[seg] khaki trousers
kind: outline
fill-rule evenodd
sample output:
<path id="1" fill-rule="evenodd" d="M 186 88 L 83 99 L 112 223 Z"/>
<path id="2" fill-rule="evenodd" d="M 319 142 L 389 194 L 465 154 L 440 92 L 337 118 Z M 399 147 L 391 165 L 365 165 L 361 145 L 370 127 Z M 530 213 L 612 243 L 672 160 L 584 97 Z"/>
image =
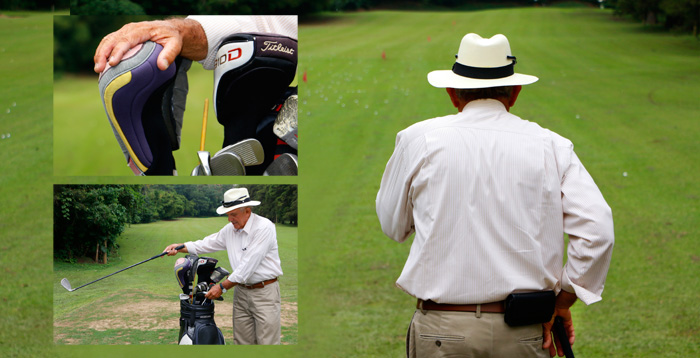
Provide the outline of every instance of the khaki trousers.
<path id="1" fill-rule="evenodd" d="M 416 310 L 408 330 L 407 339 L 407 357 L 412 358 L 443 357 L 536 357 L 549 358 L 549 351 L 542 349 L 543 339 L 542 324 L 518 327 L 511 327 L 506 324 L 502 313 L 489 313 L 438 311 L 426 311 Z"/>
<path id="2" fill-rule="evenodd" d="M 255 344 L 266 345 L 279 345 L 281 334 L 281 321 L 280 317 L 281 305 L 281 299 L 279 285 L 277 281 L 262 288 L 252 289 L 248 289 L 240 285 L 235 286 L 233 309 L 233 318 L 234 344 L 245 345 Z"/>

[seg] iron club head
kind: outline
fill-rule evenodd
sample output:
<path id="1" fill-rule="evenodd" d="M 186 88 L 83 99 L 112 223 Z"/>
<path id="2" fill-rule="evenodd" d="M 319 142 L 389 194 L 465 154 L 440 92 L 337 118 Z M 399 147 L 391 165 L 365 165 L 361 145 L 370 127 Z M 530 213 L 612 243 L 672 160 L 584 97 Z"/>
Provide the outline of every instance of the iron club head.
<path id="1" fill-rule="evenodd" d="M 264 151 L 262 145 L 257 139 L 249 138 L 228 146 L 217 152 L 214 156 L 215 157 L 227 152 L 235 154 L 241 158 L 244 166 L 250 166 L 262 164 L 264 160 Z"/>
<path id="2" fill-rule="evenodd" d="M 67 278 L 63 278 L 61 281 L 61 285 L 67 290 L 70 292 L 74 291 L 74 289 L 72 289 L 71 285 Z"/>
<path id="3" fill-rule="evenodd" d="M 246 174 L 245 168 L 241 159 L 238 155 L 230 152 L 225 152 L 212 158 L 210 163 L 212 175 L 219 176 L 240 176 Z"/>
<path id="4" fill-rule="evenodd" d="M 203 174 L 207 176 L 211 176 L 212 174 L 210 166 L 210 153 L 207 151 L 198 151 L 198 156 L 200 163 L 200 167 Z"/>
<path id="5" fill-rule="evenodd" d="M 272 162 L 264 172 L 264 176 L 296 176 L 298 173 L 298 169 L 297 156 L 293 154 L 288 153 L 284 153 Z"/>

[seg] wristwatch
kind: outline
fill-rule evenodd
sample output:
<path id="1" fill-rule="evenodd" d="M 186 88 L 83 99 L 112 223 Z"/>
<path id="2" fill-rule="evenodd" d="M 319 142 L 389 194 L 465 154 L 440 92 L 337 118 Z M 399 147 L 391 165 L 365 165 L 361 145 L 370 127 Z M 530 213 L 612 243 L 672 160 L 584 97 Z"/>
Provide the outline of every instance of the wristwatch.
<path id="1" fill-rule="evenodd" d="M 222 294 L 227 292 L 227 289 L 225 289 L 222 283 L 219 283 L 219 285 L 222 291 Z"/>

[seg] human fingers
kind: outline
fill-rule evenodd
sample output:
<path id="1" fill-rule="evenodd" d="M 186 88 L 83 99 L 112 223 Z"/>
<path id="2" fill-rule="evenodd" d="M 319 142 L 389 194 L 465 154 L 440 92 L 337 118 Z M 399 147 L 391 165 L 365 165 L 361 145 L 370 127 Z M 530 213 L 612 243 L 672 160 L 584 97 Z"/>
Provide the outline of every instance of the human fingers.
<path id="1" fill-rule="evenodd" d="M 95 65 L 94 70 L 99 73 L 105 69 L 108 62 L 110 66 L 115 66 L 119 63 L 126 52 L 133 47 L 148 40 L 151 36 L 151 32 L 155 22 L 148 22 L 130 23 L 125 25 L 117 31 L 109 34 L 103 38 L 95 52 L 94 61 Z"/>
<path id="2" fill-rule="evenodd" d="M 162 43 L 163 49 L 159 55 L 158 54 L 157 65 L 160 70 L 166 70 L 174 61 L 180 52 L 182 47 L 182 43 L 181 39 L 177 38 L 172 38 Z"/>

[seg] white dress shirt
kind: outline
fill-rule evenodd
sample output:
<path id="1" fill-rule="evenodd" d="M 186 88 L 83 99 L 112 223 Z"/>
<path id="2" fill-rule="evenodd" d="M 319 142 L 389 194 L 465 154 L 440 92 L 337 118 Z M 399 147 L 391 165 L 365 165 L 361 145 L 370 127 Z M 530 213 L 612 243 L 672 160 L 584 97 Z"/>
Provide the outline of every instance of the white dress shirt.
<path id="1" fill-rule="evenodd" d="M 205 60 L 199 61 L 205 69 L 214 70 L 215 57 L 219 47 L 226 37 L 238 33 L 264 33 L 277 34 L 297 39 L 298 35 L 298 21 L 296 15 L 290 16 L 217 16 L 198 15 L 196 16 L 188 16 L 188 18 L 199 22 L 204 30 L 208 41 L 208 54 Z"/>
<path id="2" fill-rule="evenodd" d="M 201 240 L 185 243 L 188 253 L 199 255 L 223 250 L 227 251 L 232 270 L 227 280 L 232 282 L 241 283 L 250 285 L 281 276 L 283 274 L 279 257 L 275 226 L 271 221 L 261 216 L 252 213 L 246 224 L 242 229 L 236 230 L 230 222 L 217 233 L 208 236 Z"/>
<path id="3" fill-rule="evenodd" d="M 574 153 L 572 143 L 559 135 L 509 113 L 501 102 L 494 100 L 470 101 L 461 113 L 419 122 L 398 133 L 394 152 L 386 167 L 376 199 L 376 209 L 384 234 L 400 243 L 416 232 L 408 258 L 396 285 L 419 299 L 452 304 L 474 304 L 501 301 L 510 293 L 549 290 L 574 292 L 584 303 L 589 304 L 600 300 L 611 257 L 614 238 L 612 213 L 593 180 Z M 568 261 L 563 264 L 564 233 L 569 234 Z"/>

